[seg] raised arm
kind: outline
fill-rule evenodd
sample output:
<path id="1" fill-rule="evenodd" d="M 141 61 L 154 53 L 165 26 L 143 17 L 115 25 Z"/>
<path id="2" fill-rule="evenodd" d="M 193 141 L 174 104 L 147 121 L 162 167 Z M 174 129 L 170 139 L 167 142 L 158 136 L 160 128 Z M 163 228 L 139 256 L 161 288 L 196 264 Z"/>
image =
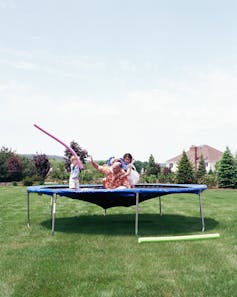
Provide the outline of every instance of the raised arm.
<path id="1" fill-rule="evenodd" d="M 95 163 L 93 159 L 91 155 L 91 163 L 94 168 L 98 170 L 99 166 L 96 162 Z"/>

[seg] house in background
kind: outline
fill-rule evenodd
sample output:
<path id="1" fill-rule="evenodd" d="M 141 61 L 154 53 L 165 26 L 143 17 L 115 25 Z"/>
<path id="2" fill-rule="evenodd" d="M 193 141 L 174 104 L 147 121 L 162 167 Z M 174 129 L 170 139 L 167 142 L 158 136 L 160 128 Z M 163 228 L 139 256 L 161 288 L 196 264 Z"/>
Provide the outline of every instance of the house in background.
<path id="1" fill-rule="evenodd" d="M 193 165 L 193 168 L 196 170 L 198 167 L 199 162 L 201 155 L 203 156 L 206 166 L 206 170 L 208 173 L 210 169 L 211 170 L 214 171 L 216 162 L 222 157 L 223 153 L 220 151 L 210 146 L 206 145 L 196 146 L 192 145 L 188 151 L 186 152 L 187 156 Z M 171 168 L 172 172 L 175 172 L 177 169 L 178 163 L 180 160 L 182 156 L 182 154 L 179 155 L 166 161 L 166 166 L 170 168 Z"/>

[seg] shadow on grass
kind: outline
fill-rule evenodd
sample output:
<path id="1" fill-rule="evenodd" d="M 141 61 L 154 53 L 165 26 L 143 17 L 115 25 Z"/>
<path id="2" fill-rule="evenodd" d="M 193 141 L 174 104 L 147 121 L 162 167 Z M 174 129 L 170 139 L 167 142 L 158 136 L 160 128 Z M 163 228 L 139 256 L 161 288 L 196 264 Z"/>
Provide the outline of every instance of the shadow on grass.
<path id="1" fill-rule="evenodd" d="M 135 215 L 129 214 L 113 214 L 109 215 L 85 215 L 62 218 L 56 218 L 55 225 L 55 231 L 58 232 L 72 233 L 91 234 L 121 235 L 134 235 L 135 231 Z M 187 216 L 166 214 L 162 216 L 155 214 L 139 214 L 139 228 L 138 235 L 144 235 L 148 236 L 155 235 L 169 235 L 193 233 L 201 231 L 201 222 L 199 217 L 193 217 Z M 205 218 L 206 231 L 209 231 L 215 228 L 219 224 L 216 220 L 209 218 Z M 51 220 L 46 220 L 41 223 L 42 226 L 51 230 Z"/>

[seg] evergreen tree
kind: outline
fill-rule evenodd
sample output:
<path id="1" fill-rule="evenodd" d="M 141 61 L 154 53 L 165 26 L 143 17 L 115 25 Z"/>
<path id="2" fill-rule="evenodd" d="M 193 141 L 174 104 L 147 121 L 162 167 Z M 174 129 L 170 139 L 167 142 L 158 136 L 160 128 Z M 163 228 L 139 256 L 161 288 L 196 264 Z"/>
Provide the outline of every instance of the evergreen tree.
<path id="1" fill-rule="evenodd" d="M 210 170 L 208 172 L 209 175 L 215 174 L 214 173 L 213 171 L 210 167 Z"/>
<path id="2" fill-rule="evenodd" d="M 229 148 L 227 147 L 222 157 L 218 163 L 217 172 L 217 176 L 218 186 L 221 188 L 234 188 L 236 184 L 236 167 L 235 160 Z"/>
<path id="3" fill-rule="evenodd" d="M 190 184 L 194 182 L 194 173 L 192 165 L 185 152 L 184 150 L 183 153 L 178 165 L 176 176 L 177 183 L 182 184 Z"/>
<path id="4" fill-rule="evenodd" d="M 235 188 L 237 188 L 237 154 L 236 152 L 234 160 L 235 162 Z"/>
<path id="5" fill-rule="evenodd" d="M 146 174 L 147 176 L 152 175 L 153 175 L 157 176 L 160 171 L 160 169 L 159 165 L 155 163 L 155 159 L 154 159 L 153 155 L 150 155 L 146 169 Z"/>
<path id="6" fill-rule="evenodd" d="M 198 169 L 196 173 L 196 177 L 198 182 L 205 176 L 207 172 L 206 173 L 206 168 L 205 161 L 203 157 L 203 155 L 201 155 L 198 166 Z"/>

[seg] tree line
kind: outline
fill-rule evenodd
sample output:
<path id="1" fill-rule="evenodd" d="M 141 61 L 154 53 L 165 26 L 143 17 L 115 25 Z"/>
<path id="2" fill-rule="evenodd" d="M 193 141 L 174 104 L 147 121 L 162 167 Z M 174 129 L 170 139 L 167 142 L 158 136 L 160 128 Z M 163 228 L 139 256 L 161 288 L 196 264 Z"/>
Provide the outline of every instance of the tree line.
<path id="1" fill-rule="evenodd" d="M 177 170 L 175 173 L 171 171 L 171 168 L 162 166 L 156 162 L 152 154 L 147 161 L 143 162 L 138 160 L 133 163 L 140 175 L 140 183 L 167 183 L 190 184 L 195 183 L 202 184 L 206 184 L 211 187 L 230 188 L 237 188 L 237 156 L 234 157 L 229 148 L 227 147 L 221 159 L 216 163 L 216 167 L 214 171 L 206 172 L 205 161 L 201 155 L 196 171 L 184 150 L 182 156 L 178 164 Z M 71 152 L 67 150 L 64 151 L 64 160 L 60 161 L 55 159 L 50 159 L 44 154 L 35 154 L 32 159 L 20 155 L 6 147 L 2 147 L 0 151 L 0 182 L 10 182 L 14 183 L 21 182 L 26 186 L 38 183 L 42 184 L 46 182 L 67 183 L 69 177 Z M 88 155 L 87 151 L 83 150 L 75 141 L 71 141 L 70 145 L 80 158 L 84 164 L 84 168 L 81 173 L 80 178 L 80 183 L 101 183 L 102 175 L 91 166 L 90 162 L 87 162 Z M 98 163 L 102 165 L 106 163 L 106 160 L 99 160 Z"/>

